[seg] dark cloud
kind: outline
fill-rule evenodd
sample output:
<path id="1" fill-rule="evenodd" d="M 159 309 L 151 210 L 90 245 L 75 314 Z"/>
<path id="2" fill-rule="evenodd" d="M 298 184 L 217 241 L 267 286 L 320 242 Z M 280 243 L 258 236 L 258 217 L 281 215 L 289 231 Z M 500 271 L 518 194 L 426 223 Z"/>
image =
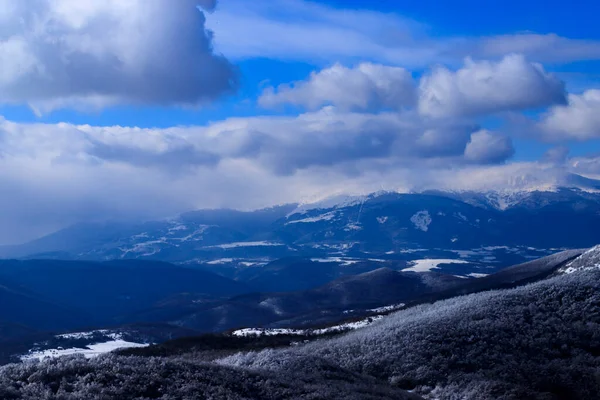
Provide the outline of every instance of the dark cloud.
<path id="1" fill-rule="evenodd" d="M 212 34 L 206 30 L 204 14 L 198 8 L 198 0 L 156 0 L 149 2 L 141 0 L 124 1 L 112 0 L 22 0 L 0 10 L 0 22 L 5 22 L 0 30 L 0 68 L 4 72 L 0 83 L 0 103 L 28 104 L 40 113 L 59 108 L 99 108 L 114 104 L 195 105 L 204 104 L 224 94 L 231 93 L 237 88 L 237 71 L 224 57 L 214 53 L 212 47 Z M 201 1 L 200 5 L 208 9 L 214 9 L 215 1 Z"/>

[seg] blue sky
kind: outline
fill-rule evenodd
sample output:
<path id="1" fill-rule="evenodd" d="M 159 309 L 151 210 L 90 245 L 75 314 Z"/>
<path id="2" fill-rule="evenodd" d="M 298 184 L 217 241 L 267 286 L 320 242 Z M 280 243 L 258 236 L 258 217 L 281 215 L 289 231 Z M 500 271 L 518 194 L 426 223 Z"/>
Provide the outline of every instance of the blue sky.
<path id="1" fill-rule="evenodd" d="M 295 201 L 309 201 L 344 192 L 361 193 L 382 188 L 401 191 L 434 188 L 461 190 L 520 190 L 511 186 L 516 181 L 535 187 L 551 187 L 569 173 L 600 177 L 600 32 L 596 21 L 600 6 L 594 1 L 473 1 L 259 0 L 219 0 L 212 11 L 214 0 L 146 1 L 90 0 L 25 0 L 0 11 L 0 116 L 0 188 L 13 194 L 0 202 L 8 215 L 0 223 L 0 242 L 17 242 L 81 220 L 159 218 L 200 207 L 252 208 Z"/>
<path id="2" fill-rule="evenodd" d="M 476 0 L 462 0 L 447 2 L 433 0 L 411 1 L 324 0 L 317 3 L 340 9 L 355 9 L 374 10 L 398 15 L 423 24 L 430 35 L 437 37 L 468 36 L 474 37 L 525 32 L 533 32 L 543 34 L 551 33 L 575 39 L 600 40 L 600 31 L 597 27 L 596 17 L 600 10 L 600 3 L 593 1 L 582 0 L 571 2 L 566 8 L 564 1 L 552 0 L 547 1 L 491 0 L 484 3 Z M 0 113 L 7 119 L 26 122 L 33 121 L 54 123 L 66 121 L 78 124 L 142 126 L 147 127 L 166 127 L 174 125 L 203 124 L 233 116 L 246 116 L 266 113 L 253 104 L 260 93 L 261 84 L 267 81 L 274 85 L 302 79 L 312 72 L 327 64 L 326 62 L 280 60 L 275 58 L 253 58 L 234 61 L 240 71 L 242 83 L 237 95 L 226 97 L 209 106 L 198 109 L 186 109 L 179 107 L 144 107 L 124 105 L 88 112 L 79 112 L 75 110 L 60 110 L 38 117 L 27 105 L 11 106 L 2 106 Z M 600 87 L 600 61 L 595 60 L 548 64 L 548 70 L 563 74 L 567 83 L 578 91 L 591 87 Z M 228 1 L 221 0 L 221 6 Z M 218 19 L 218 10 L 214 16 Z"/>

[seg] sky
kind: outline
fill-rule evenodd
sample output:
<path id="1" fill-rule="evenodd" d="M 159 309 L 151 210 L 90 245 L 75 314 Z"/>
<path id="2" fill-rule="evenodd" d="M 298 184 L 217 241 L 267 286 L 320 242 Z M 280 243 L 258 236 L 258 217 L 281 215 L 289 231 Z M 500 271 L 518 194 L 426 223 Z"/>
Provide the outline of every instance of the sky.
<path id="1" fill-rule="evenodd" d="M 253 0 L 0 0 L 0 240 L 0 244 L 20 243 L 78 222 L 111 220 L 132 221 L 167 218 L 192 209 L 227 207 L 246 210 L 293 202 L 308 202 L 339 194 L 362 194 L 383 189 L 405 192 L 428 189 L 465 190 L 514 190 L 558 184 L 571 173 L 600 178 L 600 33 L 596 21 L 600 5 L 591 0 L 555 1 L 482 1 Z"/>

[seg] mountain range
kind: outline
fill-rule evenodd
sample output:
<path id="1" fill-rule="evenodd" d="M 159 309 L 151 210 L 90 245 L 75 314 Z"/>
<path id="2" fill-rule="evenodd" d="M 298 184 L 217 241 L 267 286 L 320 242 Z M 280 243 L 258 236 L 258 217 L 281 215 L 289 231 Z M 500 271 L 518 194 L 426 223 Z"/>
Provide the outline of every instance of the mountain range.
<path id="1" fill-rule="evenodd" d="M 600 365 L 599 318 L 600 246 L 584 251 L 569 251 L 506 269 L 500 273 L 454 286 L 454 282 L 444 282 L 435 298 L 428 295 L 410 304 L 399 305 L 400 310 L 391 308 L 366 327 L 345 333 L 321 337 L 300 336 L 294 339 L 262 334 L 258 336 L 199 336 L 92 358 L 70 357 L 0 367 L 0 397 L 7 399 L 33 398 L 41 394 L 50 400 L 92 398 L 99 393 L 106 398 L 194 398 L 199 393 L 212 398 L 250 399 L 435 399 L 447 400 L 459 398 L 467 400 L 568 399 L 580 400 L 596 398 L 600 388 L 596 377 Z M 343 289 L 351 298 L 368 299 L 370 293 L 381 300 L 376 291 L 364 291 L 360 286 L 372 282 L 375 288 L 391 287 L 389 294 L 402 293 L 395 286 L 403 276 L 385 269 L 341 280 L 323 291 L 329 296 Z M 87 334 L 72 334 L 73 341 Z"/>
<path id="2" fill-rule="evenodd" d="M 600 181 L 570 174 L 562 183 L 567 186 L 549 186 L 498 192 L 453 192 L 431 191 L 420 193 L 379 192 L 364 196 L 341 196 L 310 204 L 293 204 L 252 211 L 218 210 L 202 210 L 183 214 L 173 219 L 135 224 L 111 223 L 86 223 L 73 226 L 25 244 L 0 248 L 0 256 L 7 258 L 47 258 L 103 261 L 113 259 L 147 259 L 183 263 L 218 263 L 238 266 L 261 265 L 283 257 L 345 257 L 410 260 L 407 254 L 419 253 L 419 249 L 428 249 L 420 257 L 456 258 L 460 256 L 474 262 L 497 262 L 499 266 L 506 266 L 554 252 L 558 249 L 588 247 L 600 241 L 600 231 L 595 228 L 600 221 Z"/>

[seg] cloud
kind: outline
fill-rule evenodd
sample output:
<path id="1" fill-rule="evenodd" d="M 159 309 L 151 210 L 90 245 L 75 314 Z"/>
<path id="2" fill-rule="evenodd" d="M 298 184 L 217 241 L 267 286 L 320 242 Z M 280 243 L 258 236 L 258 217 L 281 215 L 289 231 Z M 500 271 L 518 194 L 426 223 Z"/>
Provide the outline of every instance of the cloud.
<path id="1" fill-rule="evenodd" d="M 541 161 L 545 163 L 559 165 L 563 165 L 567 160 L 570 151 L 569 147 L 565 146 L 557 146 L 549 149 L 545 153 L 542 157 Z"/>
<path id="2" fill-rule="evenodd" d="M 529 62 L 521 55 L 512 54 L 505 57 L 498 62 L 466 60 L 463 68 L 453 72 L 444 67 L 438 67 L 430 74 L 422 78 L 419 89 L 419 110 L 421 114 L 434 117 L 472 116 L 499 112 L 532 109 L 565 102 L 565 84 L 553 75 L 546 72 L 541 65 Z"/>
<path id="3" fill-rule="evenodd" d="M 397 163 L 409 163 L 431 159 L 443 159 L 447 162 L 461 164 L 466 145 L 478 127 L 471 124 L 429 121 L 422 120 L 415 114 L 382 113 L 374 114 L 347 112 L 326 106 L 321 110 L 292 117 L 264 117 L 232 118 L 205 126 L 180 127 L 161 129 L 146 129 L 116 126 L 110 127 L 78 126 L 70 124 L 25 124 L 3 121 L 0 125 L 0 155 L 5 159 L 28 159 L 53 165 L 84 165 L 92 167 L 114 164 L 177 175 L 193 174 L 196 168 L 214 168 L 226 160 L 245 160 L 253 162 L 256 166 L 276 175 L 289 175 L 313 167 L 328 167 L 344 169 L 350 164 L 363 160 L 388 160 Z"/>
<path id="4" fill-rule="evenodd" d="M 568 95 L 568 104 L 552 107 L 542 118 L 538 126 L 541 135 L 545 138 L 552 141 L 571 140 L 578 140 L 582 141 L 596 138 L 600 138 L 600 90 L 593 89 L 587 91 L 580 95 L 572 94 Z"/>
<path id="5" fill-rule="evenodd" d="M 237 70 L 223 57 L 212 50 L 212 34 L 205 29 L 205 18 L 198 5 L 207 10 L 214 9 L 216 2 L 212 0 L 156 0 L 149 2 L 141 0 L 24 0 L 20 1 L 2 0 L 0 10 L 0 68 L 3 72 L 0 78 L 0 103 L 28 104 L 40 114 L 64 107 L 96 109 L 116 104 L 167 105 L 197 106 L 234 91 L 237 86 Z"/>
<path id="6" fill-rule="evenodd" d="M 264 107 L 274 107 L 284 104 L 288 104 L 305 107 L 312 110 L 320 108 L 325 105 L 334 105 L 339 108 L 347 110 L 367 110 L 396 109 L 411 105 L 415 102 L 415 84 L 410 72 L 402 68 L 392 67 L 369 63 L 362 63 L 354 68 L 346 68 L 339 63 L 318 72 L 313 72 L 307 80 L 296 82 L 290 85 L 281 85 L 276 89 L 271 87 L 266 89 L 259 99 L 259 104 Z"/>
<path id="7" fill-rule="evenodd" d="M 515 53 L 526 54 L 528 58 L 541 62 L 559 63 L 564 62 L 595 60 L 600 59 L 600 41 L 595 40 L 575 39 L 567 38 L 552 34 L 521 33 L 481 38 L 478 44 L 471 49 L 471 52 L 481 57 L 495 57 L 510 53 Z"/>
<path id="8" fill-rule="evenodd" d="M 207 26 L 216 33 L 215 45 L 217 49 L 237 59 L 266 58 L 320 62 L 328 64 L 339 61 L 357 60 L 361 61 L 367 59 L 380 62 L 401 61 L 406 65 L 422 65 L 422 59 L 431 57 L 431 49 L 420 47 L 417 42 L 404 48 L 403 43 L 412 42 L 417 31 L 424 31 L 424 25 L 400 16 L 367 10 L 347 9 L 338 9 L 314 2 L 299 0 L 279 0 L 274 6 L 273 1 L 261 0 L 249 2 L 245 0 L 229 0 L 220 4 L 218 13 L 207 21 Z M 402 44 L 399 48 L 396 43 Z"/>
<path id="9" fill-rule="evenodd" d="M 216 47 L 230 57 L 241 59 L 260 57 L 276 59 L 307 61 L 329 64 L 336 62 L 352 63 L 367 60 L 374 62 L 411 67 L 425 67 L 435 63 L 458 65 L 464 58 L 469 56 L 479 59 L 498 58 L 510 53 L 520 53 L 537 62 L 567 63 L 579 61 L 600 59 L 600 41 L 566 38 L 555 34 L 521 33 L 482 37 L 456 36 L 441 37 L 430 35 L 430 28 L 425 24 L 398 14 L 357 9 L 342 9 L 302 0 L 278 0 L 275 6 L 271 0 L 228 0 L 220 4 L 218 13 L 208 20 L 208 25 L 216 34 Z"/>
<path id="10" fill-rule="evenodd" d="M 470 142 L 467 145 L 464 153 L 466 160 L 479 164 L 491 164 L 500 163 L 505 161 L 514 155 L 515 150 L 509 137 L 492 133 L 492 132 L 485 130 L 481 130 L 472 134 Z"/>
<path id="11" fill-rule="evenodd" d="M 512 54 L 497 62 L 465 60 L 465 65 L 456 71 L 440 66 L 422 76 L 417 92 L 411 73 L 402 68 L 370 63 L 362 63 L 353 68 L 346 67 L 338 63 L 332 66 L 313 73 L 305 80 L 281 85 L 277 88 L 267 87 L 259 98 L 259 105 L 270 108 L 288 104 L 314 110 L 326 105 L 334 105 L 338 109 L 354 111 L 409 110 L 416 104 L 420 113 L 426 117 L 443 118 L 468 117 L 511 111 L 517 111 L 539 108 L 554 104 L 566 102 L 565 84 L 554 75 L 546 72 L 540 64 L 528 62 L 522 55 Z M 415 100 L 418 94 L 418 105 Z"/>
<path id="12" fill-rule="evenodd" d="M 144 129 L 132 127 L 104 127 L 67 124 L 26 124 L 0 120 L 0 187 L 11 195 L 0 198 L 0 242 L 21 241 L 79 221 L 115 219 L 123 221 L 166 217 L 197 208 L 231 207 L 245 209 L 304 200 L 305 196 L 320 196 L 338 191 L 376 191 L 382 183 L 408 188 L 431 168 L 462 168 L 473 163 L 462 155 L 471 136 L 478 128 L 470 124 L 424 121 L 415 114 L 382 113 L 374 114 L 346 112 L 327 107 L 321 110 L 294 117 L 268 117 L 234 118 L 205 126 L 178 127 L 162 129 Z"/>
<path id="13" fill-rule="evenodd" d="M 596 179 L 600 179 L 600 154 L 596 154 L 594 155 L 590 155 L 570 158 L 567 162 L 568 166 L 572 171 L 576 173 L 585 175 Z"/>

